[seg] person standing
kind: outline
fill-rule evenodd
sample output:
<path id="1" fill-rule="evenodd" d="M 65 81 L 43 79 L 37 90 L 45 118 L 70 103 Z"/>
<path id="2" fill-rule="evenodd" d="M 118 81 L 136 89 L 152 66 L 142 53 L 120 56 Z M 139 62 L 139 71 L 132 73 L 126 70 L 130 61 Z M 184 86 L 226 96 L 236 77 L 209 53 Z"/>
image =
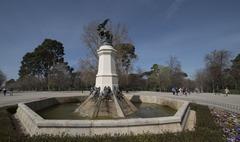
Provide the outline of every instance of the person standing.
<path id="1" fill-rule="evenodd" d="M 176 94 L 178 97 L 179 90 L 176 86 L 175 91 L 176 89 Z"/>
<path id="2" fill-rule="evenodd" d="M 186 95 L 187 97 L 187 91 L 185 87 L 183 89 L 183 95 Z"/>
<path id="3" fill-rule="evenodd" d="M 180 86 L 179 91 L 180 92 L 178 93 L 183 94 L 183 90 Z"/>
<path id="4" fill-rule="evenodd" d="M 220 90 L 218 86 L 219 85 L 216 86 L 215 95 L 220 95 Z"/>
<path id="5" fill-rule="evenodd" d="M 177 90 L 173 87 L 171 91 L 172 91 L 173 95 L 175 95 L 176 91 Z"/>
<path id="6" fill-rule="evenodd" d="M 225 96 L 228 96 L 230 92 L 228 88 L 226 86 L 225 91 Z"/>
<path id="7" fill-rule="evenodd" d="M 13 88 L 11 88 L 9 90 L 10 92 L 10 96 L 13 96 Z"/>
<path id="8" fill-rule="evenodd" d="M 7 92 L 6 88 L 3 89 L 3 90 L 3 93 L 5 97 Z"/>

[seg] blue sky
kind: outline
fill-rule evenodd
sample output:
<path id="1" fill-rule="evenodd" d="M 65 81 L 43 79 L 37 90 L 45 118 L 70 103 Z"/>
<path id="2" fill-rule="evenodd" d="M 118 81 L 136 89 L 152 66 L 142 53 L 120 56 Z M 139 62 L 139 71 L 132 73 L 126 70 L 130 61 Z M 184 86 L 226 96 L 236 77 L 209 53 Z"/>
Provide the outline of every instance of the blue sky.
<path id="1" fill-rule="evenodd" d="M 226 49 L 232 52 L 233 57 L 240 53 L 240 0 L 120 0 L 94 0 L 0 0 L 0 69 L 6 74 L 8 78 L 18 78 L 18 72 L 22 58 L 26 52 L 30 52 L 42 42 L 46 38 L 51 38 L 60 41 L 64 44 L 66 61 L 76 69 L 80 58 L 85 58 L 88 52 L 81 39 L 81 35 L 83 31 L 83 27 L 92 21 L 101 20 L 106 18 L 110 18 L 112 22 L 117 23 L 119 22 L 125 24 L 128 28 L 130 37 L 134 44 L 138 55 L 138 59 L 135 63 L 135 67 L 140 67 L 147 70 L 155 63 L 161 64 L 165 64 L 170 56 L 176 56 L 180 61 L 182 65 L 182 69 L 192 77 L 197 69 L 203 68 L 204 64 L 204 56 L 215 49 Z"/>

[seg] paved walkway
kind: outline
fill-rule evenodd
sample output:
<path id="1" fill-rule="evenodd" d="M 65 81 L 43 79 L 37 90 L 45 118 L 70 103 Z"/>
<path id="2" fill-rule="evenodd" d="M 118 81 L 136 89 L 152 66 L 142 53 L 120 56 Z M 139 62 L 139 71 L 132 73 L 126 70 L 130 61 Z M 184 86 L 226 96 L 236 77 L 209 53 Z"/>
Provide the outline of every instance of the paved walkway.
<path id="1" fill-rule="evenodd" d="M 173 93 L 154 92 L 144 91 L 140 92 L 135 92 L 130 94 L 143 95 L 154 95 L 168 97 L 178 99 L 186 100 L 191 102 L 205 105 L 222 108 L 226 110 L 229 110 L 235 112 L 240 113 L 240 95 L 230 95 L 226 97 L 224 94 L 219 94 L 215 95 L 212 93 L 199 93 L 201 94 L 193 93 L 192 94 L 185 96 L 186 95 L 182 95 L 176 96 L 171 94 Z"/>
<path id="2" fill-rule="evenodd" d="M 211 93 L 205 93 L 197 94 L 195 93 L 185 96 L 186 95 L 174 96 L 170 93 L 156 92 L 144 91 L 140 91 L 138 92 L 132 92 L 127 94 L 134 95 L 148 95 L 161 96 L 185 100 L 200 104 L 218 107 L 228 110 L 240 113 L 240 95 L 230 95 L 226 98 L 223 94 L 217 95 L 215 95 Z M 11 105 L 16 104 L 22 102 L 24 102 L 46 98 L 54 97 L 59 96 L 71 96 L 84 95 L 88 95 L 89 93 L 88 91 L 81 93 L 83 92 L 77 91 L 72 91 L 52 92 L 48 91 L 50 92 L 20 92 L 16 93 L 15 92 L 13 96 L 3 96 L 3 94 L 0 94 L 0 107 L 3 106 Z"/>
<path id="3" fill-rule="evenodd" d="M 34 100 L 37 100 L 45 98 L 49 98 L 59 96 L 59 97 L 68 96 L 86 95 L 90 92 L 85 92 L 71 91 L 61 91 L 57 92 L 53 91 L 49 91 L 47 92 L 23 92 L 13 93 L 13 96 L 8 96 L 10 95 L 4 96 L 3 96 L 2 92 L 0 95 L 0 107 L 9 105 L 13 105 L 22 102 L 26 102 Z"/>

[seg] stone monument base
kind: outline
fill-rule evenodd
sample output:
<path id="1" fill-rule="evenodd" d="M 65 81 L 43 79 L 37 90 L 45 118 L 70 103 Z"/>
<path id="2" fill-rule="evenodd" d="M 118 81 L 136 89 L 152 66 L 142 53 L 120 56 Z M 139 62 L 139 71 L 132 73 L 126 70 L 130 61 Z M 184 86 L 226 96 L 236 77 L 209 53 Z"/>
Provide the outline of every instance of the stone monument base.
<path id="1" fill-rule="evenodd" d="M 91 118 L 124 118 L 125 116 L 135 112 L 138 109 L 123 95 L 120 96 L 116 95 L 112 95 L 108 97 L 110 98 L 106 98 L 102 96 L 94 96 L 92 93 L 75 111 L 75 113 L 79 113 L 81 116 L 85 116 Z"/>

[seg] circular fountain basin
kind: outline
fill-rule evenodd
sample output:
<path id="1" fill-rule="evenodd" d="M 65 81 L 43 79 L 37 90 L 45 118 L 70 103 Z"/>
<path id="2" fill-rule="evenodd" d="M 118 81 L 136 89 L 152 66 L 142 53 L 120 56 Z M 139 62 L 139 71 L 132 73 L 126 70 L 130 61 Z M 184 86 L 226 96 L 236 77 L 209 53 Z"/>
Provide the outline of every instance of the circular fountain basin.
<path id="1" fill-rule="evenodd" d="M 15 116 L 17 118 L 27 134 L 31 135 L 43 135 L 41 134 L 59 135 L 66 134 L 74 136 L 81 135 L 89 136 L 110 134 L 108 135 L 123 134 L 135 134 L 152 133 L 177 132 L 185 130 L 193 130 L 195 125 L 196 119 L 195 112 L 190 110 L 189 102 L 185 101 L 172 99 L 158 96 L 143 96 L 129 95 L 125 96 L 134 103 L 139 109 L 135 114 L 132 114 L 123 119 L 117 118 L 119 119 L 88 119 L 84 117 L 77 116 L 73 112 L 76 107 L 86 99 L 86 96 L 66 97 L 60 97 L 44 99 L 41 100 L 18 104 L 17 112 Z"/>

